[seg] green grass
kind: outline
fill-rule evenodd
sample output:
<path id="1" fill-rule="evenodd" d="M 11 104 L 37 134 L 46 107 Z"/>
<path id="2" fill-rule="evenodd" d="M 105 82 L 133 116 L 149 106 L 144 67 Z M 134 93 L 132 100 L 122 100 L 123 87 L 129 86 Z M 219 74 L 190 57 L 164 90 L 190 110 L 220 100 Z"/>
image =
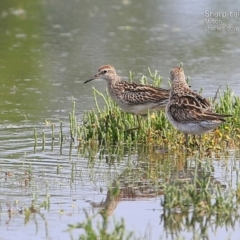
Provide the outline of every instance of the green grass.
<path id="1" fill-rule="evenodd" d="M 164 228 L 164 232 L 159 236 L 154 236 L 154 239 L 164 239 L 171 234 L 172 239 L 180 239 L 181 234 L 187 233 L 195 239 L 207 239 L 213 228 L 217 233 L 219 228 L 235 229 L 240 219 L 239 210 L 239 193 L 238 180 L 236 180 L 236 188 L 229 187 L 228 183 L 222 184 L 216 179 L 212 177 L 213 173 L 211 162 L 203 163 L 195 158 L 194 163 L 195 167 L 188 167 L 192 172 L 190 177 L 171 179 L 162 183 L 158 186 L 153 183 L 152 188 L 159 188 L 161 193 L 159 194 L 160 202 L 159 210 L 160 223 Z M 79 235 L 79 239 L 117 239 L 121 240 L 128 239 L 151 239 L 147 234 L 151 234 L 151 232 L 145 232 L 145 236 L 137 237 L 134 231 L 129 232 L 123 218 L 119 221 L 112 221 L 112 217 L 107 214 L 107 205 L 105 209 L 101 209 L 94 215 L 89 215 L 85 210 L 85 220 L 69 226 L 68 230 L 71 234 L 75 229 L 82 229 L 83 233 Z M 123 186 L 121 184 L 112 184 L 109 188 L 111 199 L 107 204 L 111 205 L 111 201 L 116 202 L 118 198 L 127 186 L 128 178 L 124 175 Z M 147 176 L 144 180 L 142 177 L 140 181 L 153 182 L 152 174 L 145 174 L 143 176 Z M 128 188 L 136 188 L 136 185 L 139 185 L 139 177 L 134 185 L 132 181 Z M 98 214 L 102 215 L 102 220 L 95 221 Z M 130 173 L 131 179 L 137 177 Z M 147 191 L 151 191 L 150 187 Z"/>
<path id="2" fill-rule="evenodd" d="M 93 240 L 97 239 L 112 240 L 126 240 L 135 239 L 137 238 L 133 238 L 133 232 L 131 232 L 127 233 L 125 224 L 123 219 L 120 220 L 122 221 L 115 221 L 114 224 L 113 230 L 111 231 L 108 230 L 109 222 L 107 221 L 109 221 L 108 217 L 103 217 L 103 221 L 99 222 L 98 221 L 97 228 L 95 228 L 93 222 L 96 215 L 90 216 L 88 214 L 86 210 L 85 213 L 86 220 L 80 223 L 75 224 L 73 225 L 69 225 L 68 231 L 71 233 L 73 230 L 78 229 L 83 229 L 85 234 L 81 234 L 78 239 L 81 240 Z M 75 239 L 72 236 L 71 239 Z"/>
<path id="3" fill-rule="evenodd" d="M 202 136 L 202 152 L 198 152 L 199 148 L 192 136 L 189 146 L 186 151 L 184 135 L 172 127 L 166 118 L 164 112 L 149 114 L 147 118 L 141 118 L 141 129 L 134 131 L 127 131 L 127 129 L 138 126 L 138 121 L 136 116 L 121 111 L 106 92 L 102 93 L 93 88 L 93 95 L 95 102 L 92 110 L 85 111 L 82 121 L 78 122 L 75 113 L 76 104 L 73 100 L 72 110 L 69 116 L 69 135 L 71 140 L 79 143 L 79 152 L 89 160 L 89 168 L 96 159 L 96 155 L 110 166 L 121 161 L 128 151 L 130 158 L 133 153 L 139 157 L 135 161 L 139 164 L 137 168 L 129 164 L 118 179 L 123 179 L 125 184 L 132 186 L 145 180 L 152 184 L 152 188 L 156 190 L 155 195 L 162 195 L 160 216 L 166 231 L 171 235 L 177 236 L 181 232 L 188 231 L 197 235 L 196 239 L 203 239 L 209 229 L 225 226 L 234 228 L 234 224 L 239 221 L 240 186 L 238 182 L 238 171 L 237 176 L 236 188 L 227 187 L 218 183 L 212 178 L 213 174 L 208 157 L 213 153 L 220 152 L 221 159 L 228 155 L 228 148 L 239 148 L 240 138 L 240 97 L 236 96 L 227 85 L 213 104 L 216 112 L 234 115 L 226 119 L 225 123 L 215 130 Z M 137 239 L 133 232 L 128 232 L 124 220 L 115 221 L 113 228 L 109 229 L 109 216 L 100 210 L 103 218 L 96 226 L 95 221 L 96 215 L 90 215 L 85 211 L 86 220 L 69 226 L 69 232 L 79 229 L 84 230 L 84 234 L 79 235 L 79 239 Z M 190 161 L 189 158 L 197 161 L 191 180 L 173 180 L 171 175 L 174 168 L 178 169 L 183 167 L 185 163 Z M 156 73 L 152 73 L 149 69 L 149 74 L 153 86 L 161 86 L 162 78 Z M 59 122 L 59 142 L 63 143 L 66 137 L 63 132 L 63 123 Z M 198 167 L 204 159 L 208 159 L 204 162 L 200 176 Z M 148 83 L 147 77 L 143 76 L 139 82 Z M 56 138 L 55 129 L 52 125 L 52 139 Z M 35 143 L 37 144 L 37 131 L 34 132 Z M 43 134 L 41 143 L 45 144 L 45 135 Z M 113 191 L 113 196 L 117 195 L 119 190 Z M 147 162 L 140 165 L 144 158 Z M 105 102 L 101 108 L 99 102 Z M 129 81 L 133 80 L 132 73 Z M 195 229 L 200 229 L 198 233 Z"/>
<path id="4" fill-rule="evenodd" d="M 141 126 L 139 130 L 132 131 L 128 131 L 128 129 L 138 126 L 137 116 L 122 112 L 118 106 L 113 102 L 107 92 L 102 93 L 93 88 L 93 96 L 95 101 L 95 105 L 93 109 L 85 112 L 81 123 L 70 120 L 70 124 L 71 132 L 75 132 L 80 144 L 94 144 L 103 145 L 126 144 L 148 144 L 159 145 L 167 149 L 174 149 L 183 148 L 185 140 L 184 135 L 172 127 L 166 118 L 164 111 L 158 112 L 153 114 L 149 114 L 147 118 L 140 118 L 141 122 Z M 202 140 L 203 149 L 207 150 L 210 149 L 215 150 L 230 147 L 235 147 L 239 146 L 240 134 L 240 98 L 234 95 L 233 91 L 228 86 L 213 104 L 217 113 L 233 114 L 233 116 L 226 119 L 226 123 L 222 124 L 219 128 L 207 134 L 203 135 Z M 162 79 L 155 71 L 154 75 L 149 69 L 149 74 L 152 81 L 152 85 L 157 86 L 161 85 Z M 143 76 L 139 81 L 143 83 L 148 83 L 147 77 Z M 190 139 L 190 149 L 195 147 L 194 141 Z M 104 103 L 104 107 L 100 109 L 99 102 L 100 98 Z M 73 107 L 73 113 L 76 111 Z M 129 78 L 133 78 L 131 74 Z M 73 121 L 75 125 L 72 124 Z"/>
<path id="5" fill-rule="evenodd" d="M 161 203 L 163 209 L 162 220 L 164 223 L 165 229 L 168 234 L 176 235 L 183 231 L 193 233 L 193 236 L 200 236 L 195 239 L 208 239 L 208 235 L 212 228 L 216 230 L 224 226 L 227 229 L 235 228 L 236 223 L 240 221 L 239 208 L 239 188 L 234 188 L 227 185 L 229 184 L 224 185 L 217 181 L 212 176 L 212 170 L 209 163 L 206 163 L 200 177 L 197 174 L 199 169 L 196 167 L 192 181 L 180 181 L 165 185 L 164 190 L 164 197 Z M 238 185 L 238 179 L 236 184 Z"/>

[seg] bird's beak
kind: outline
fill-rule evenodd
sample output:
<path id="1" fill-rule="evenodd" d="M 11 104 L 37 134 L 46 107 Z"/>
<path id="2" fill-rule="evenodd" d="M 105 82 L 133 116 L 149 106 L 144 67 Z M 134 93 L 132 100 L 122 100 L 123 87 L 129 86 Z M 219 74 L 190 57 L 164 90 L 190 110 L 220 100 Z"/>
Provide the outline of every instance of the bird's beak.
<path id="1" fill-rule="evenodd" d="M 85 84 L 93 80 L 98 79 L 98 75 L 97 74 L 95 75 L 89 79 L 84 82 L 84 84 Z"/>

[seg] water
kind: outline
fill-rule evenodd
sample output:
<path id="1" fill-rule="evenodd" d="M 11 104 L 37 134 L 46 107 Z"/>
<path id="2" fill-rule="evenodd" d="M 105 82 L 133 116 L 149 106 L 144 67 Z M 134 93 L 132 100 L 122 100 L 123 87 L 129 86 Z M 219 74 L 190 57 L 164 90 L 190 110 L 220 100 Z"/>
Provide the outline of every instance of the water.
<path id="1" fill-rule="evenodd" d="M 83 208 L 93 211 L 90 202 L 100 202 L 106 198 L 108 184 L 123 174 L 128 166 L 141 163 L 144 157 L 140 154 L 132 154 L 128 149 L 116 159 L 114 155 L 105 150 L 104 158 L 90 163 L 96 156 L 81 155 L 77 145 L 70 146 L 68 123 L 68 114 L 71 110 L 73 98 L 76 102 L 76 111 L 79 123 L 84 111 L 92 108 L 94 103 L 91 88 L 93 84 L 99 91 L 104 91 L 106 87 L 105 81 L 98 81 L 84 85 L 83 82 L 96 73 L 98 67 L 104 64 L 112 64 L 124 79 L 128 78 L 130 70 L 134 72 L 136 82 L 143 74 L 148 76 L 148 67 L 159 72 L 163 78 L 163 86 L 168 87 L 169 70 L 180 62 L 184 62 L 184 68 L 193 89 L 204 88 L 204 96 L 213 96 L 219 85 L 224 87 L 228 84 L 240 96 L 239 69 L 240 56 L 239 31 L 204 31 L 204 27 L 214 25 L 206 22 L 205 11 L 235 11 L 236 1 L 213 3 L 207 1 L 193 2 L 185 0 L 180 3 L 173 3 L 153 0 L 140 3 L 128 0 L 116 1 L 86 1 L 75 0 L 67 1 L 46 0 L 24 1 L 9 0 L 0 2 L 0 82 L 1 86 L 0 103 L 0 151 L 0 239 L 68 239 L 67 226 L 85 219 Z M 143 197 L 137 196 L 135 201 L 124 199 L 117 204 L 114 215 L 117 219 L 123 217 L 129 229 L 142 236 L 147 232 L 155 239 L 164 232 L 159 219 L 162 212 L 159 198 L 154 193 Z M 218 158 L 214 158 L 213 165 L 216 170 L 214 177 L 226 183 L 234 174 L 230 164 L 239 160 L 239 153 L 234 152 L 233 157 L 228 158 L 229 164 L 221 164 Z M 37 207 L 43 202 L 50 198 L 50 209 L 41 208 L 40 213 L 32 213 L 28 222 L 24 224 L 24 215 L 20 209 L 29 209 L 34 199 Z M 57 136 L 60 120 L 64 126 L 63 132 L 67 137 L 61 148 L 57 140 L 51 142 L 51 123 L 55 123 L 55 131 Z M 240 17 L 225 17 L 217 25 L 224 28 L 228 26 L 239 27 Z M 237 239 L 237 231 L 226 231 L 223 226 L 217 233 L 220 239 L 225 239 L 230 235 L 232 239 Z M 46 133 L 46 143 L 44 147 L 41 141 L 42 132 Z M 33 128 L 37 131 L 38 141 L 35 145 Z M 187 239 L 191 238 L 188 231 L 183 231 L 181 235 L 186 234 Z M 79 232 L 75 231 L 75 237 Z"/>

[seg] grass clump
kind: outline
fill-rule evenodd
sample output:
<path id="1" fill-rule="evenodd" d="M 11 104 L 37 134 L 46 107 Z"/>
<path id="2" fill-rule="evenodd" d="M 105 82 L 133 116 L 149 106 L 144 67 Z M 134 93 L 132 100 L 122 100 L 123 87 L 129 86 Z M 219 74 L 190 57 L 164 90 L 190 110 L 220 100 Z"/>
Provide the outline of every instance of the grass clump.
<path id="1" fill-rule="evenodd" d="M 71 225 L 69 225 L 68 231 L 70 232 L 77 229 L 83 229 L 84 233 L 80 235 L 78 239 L 81 240 L 88 240 L 92 239 L 92 240 L 96 239 L 113 240 L 117 240 L 115 239 L 122 240 L 134 239 L 133 236 L 133 232 L 127 233 L 124 221 L 122 218 L 121 221 L 115 221 L 114 224 L 113 230 L 111 231 L 108 230 L 109 224 L 109 220 L 107 216 L 103 216 L 103 221 L 99 222 L 98 221 L 97 227 L 94 227 L 94 223 L 93 225 L 94 220 L 97 215 L 89 216 L 86 210 L 84 210 L 86 219 L 83 222 Z"/>
<path id="2" fill-rule="evenodd" d="M 161 216 L 161 220 L 164 226 L 167 235 L 177 236 L 179 233 L 188 231 L 189 233 L 193 234 L 194 240 L 196 236 L 199 236 L 195 239 L 209 239 L 212 229 L 220 228 L 224 226 L 227 228 L 234 228 L 240 219 L 239 210 L 239 189 L 230 187 L 221 183 L 212 177 L 212 172 L 211 165 L 205 164 L 199 176 L 199 167 L 195 167 L 194 177 L 190 180 L 179 179 L 178 181 L 167 183 L 164 187 L 164 195 L 161 202 L 161 205 L 163 209 L 163 213 Z"/>
<path id="3" fill-rule="evenodd" d="M 75 230 L 79 229 L 83 230 L 78 239 L 136 239 L 135 233 L 127 231 L 124 221 L 112 221 L 112 215 L 118 203 L 127 199 L 144 199 L 148 200 L 157 197 L 159 199 L 160 209 L 154 209 L 154 211 L 159 211 L 160 224 L 164 230 L 159 236 L 154 235 L 154 239 L 168 239 L 171 234 L 171 239 L 175 239 L 185 233 L 191 234 L 193 239 L 209 239 L 213 231 L 221 234 L 223 226 L 230 230 L 236 228 L 240 220 L 239 209 L 239 187 L 235 188 L 231 186 L 232 182 L 226 182 L 222 183 L 213 176 L 214 169 L 211 163 L 196 159 L 191 164 L 185 167 L 184 171 L 175 169 L 168 173 L 163 174 L 160 165 L 154 175 L 156 166 L 150 169 L 150 165 L 142 164 L 136 168 L 129 169 L 120 175 L 111 185 L 108 189 L 108 193 L 104 202 L 91 204 L 95 208 L 100 209 L 95 215 L 90 216 L 85 209 L 85 219 L 81 222 L 69 226 L 70 233 Z M 146 237 L 148 233 L 147 230 L 141 239 L 151 239 Z M 97 215 L 101 215 L 101 220 L 96 221 Z M 239 179 L 237 177 L 236 183 L 237 187 Z"/>
<path id="4" fill-rule="evenodd" d="M 76 125 L 77 136 L 81 143 L 97 142 L 99 144 L 115 144 L 134 143 L 155 144 L 163 146 L 176 148 L 183 145 L 185 140 L 183 134 L 173 128 L 166 118 L 164 111 L 151 114 L 149 113 L 147 118 L 140 117 L 140 128 L 135 131 L 127 131 L 127 129 L 133 128 L 139 125 L 137 116 L 123 112 L 120 109 L 111 99 L 107 92 L 105 93 L 101 93 L 93 88 L 93 93 L 95 101 L 95 108 L 84 113 L 82 124 Z M 234 95 L 231 89 L 227 87 L 220 96 L 219 100 L 213 103 L 217 113 L 233 114 L 233 117 L 226 119 L 226 123 L 222 125 L 216 130 L 204 135 L 202 144 L 205 144 L 206 148 L 213 149 L 211 148 L 221 149 L 223 144 L 226 146 L 234 146 L 240 139 L 240 98 Z M 149 69 L 149 74 L 152 81 L 152 85 L 157 86 L 161 86 L 162 79 L 155 71 L 154 75 Z M 103 100 L 105 105 L 102 110 L 99 106 L 99 97 Z M 147 77 L 143 76 L 140 80 L 141 83 L 148 83 Z M 132 81 L 132 73 L 130 76 L 130 81 Z"/>

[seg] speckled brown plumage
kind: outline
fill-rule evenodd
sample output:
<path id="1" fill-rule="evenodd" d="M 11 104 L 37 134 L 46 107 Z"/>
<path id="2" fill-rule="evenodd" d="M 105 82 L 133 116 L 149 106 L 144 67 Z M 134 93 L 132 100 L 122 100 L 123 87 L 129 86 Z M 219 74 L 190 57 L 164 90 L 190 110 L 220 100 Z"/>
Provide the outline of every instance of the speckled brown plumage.
<path id="1" fill-rule="evenodd" d="M 183 69 L 178 67 L 175 67 L 171 70 L 170 75 L 172 87 L 170 91 L 170 96 L 169 101 L 166 108 L 166 114 L 171 124 L 177 129 L 183 132 L 187 138 L 187 134 L 200 135 L 211 130 L 215 128 L 224 122 L 226 117 L 232 116 L 228 114 L 221 114 L 215 113 L 209 101 L 205 98 L 190 89 L 185 80 L 185 77 Z"/>
<path id="2" fill-rule="evenodd" d="M 96 75 L 95 75 L 90 79 L 84 82 L 85 83 L 97 79 L 102 79 L 106 80 L 108 88 L 109 93 L 111 97 L 119 106 L 123 111 L 131 113 L 138 115 L 146 115 L 148 112 L 148 110 L 157 111 L 161 110 L 165 108 L 169 98 L 169 90 L 164 89 L 138 83 L 131 83 L 123 81 L 121 79 L 117 74 L 115 68 L 109 65 L 105 65 L 100 67 Z"/>

